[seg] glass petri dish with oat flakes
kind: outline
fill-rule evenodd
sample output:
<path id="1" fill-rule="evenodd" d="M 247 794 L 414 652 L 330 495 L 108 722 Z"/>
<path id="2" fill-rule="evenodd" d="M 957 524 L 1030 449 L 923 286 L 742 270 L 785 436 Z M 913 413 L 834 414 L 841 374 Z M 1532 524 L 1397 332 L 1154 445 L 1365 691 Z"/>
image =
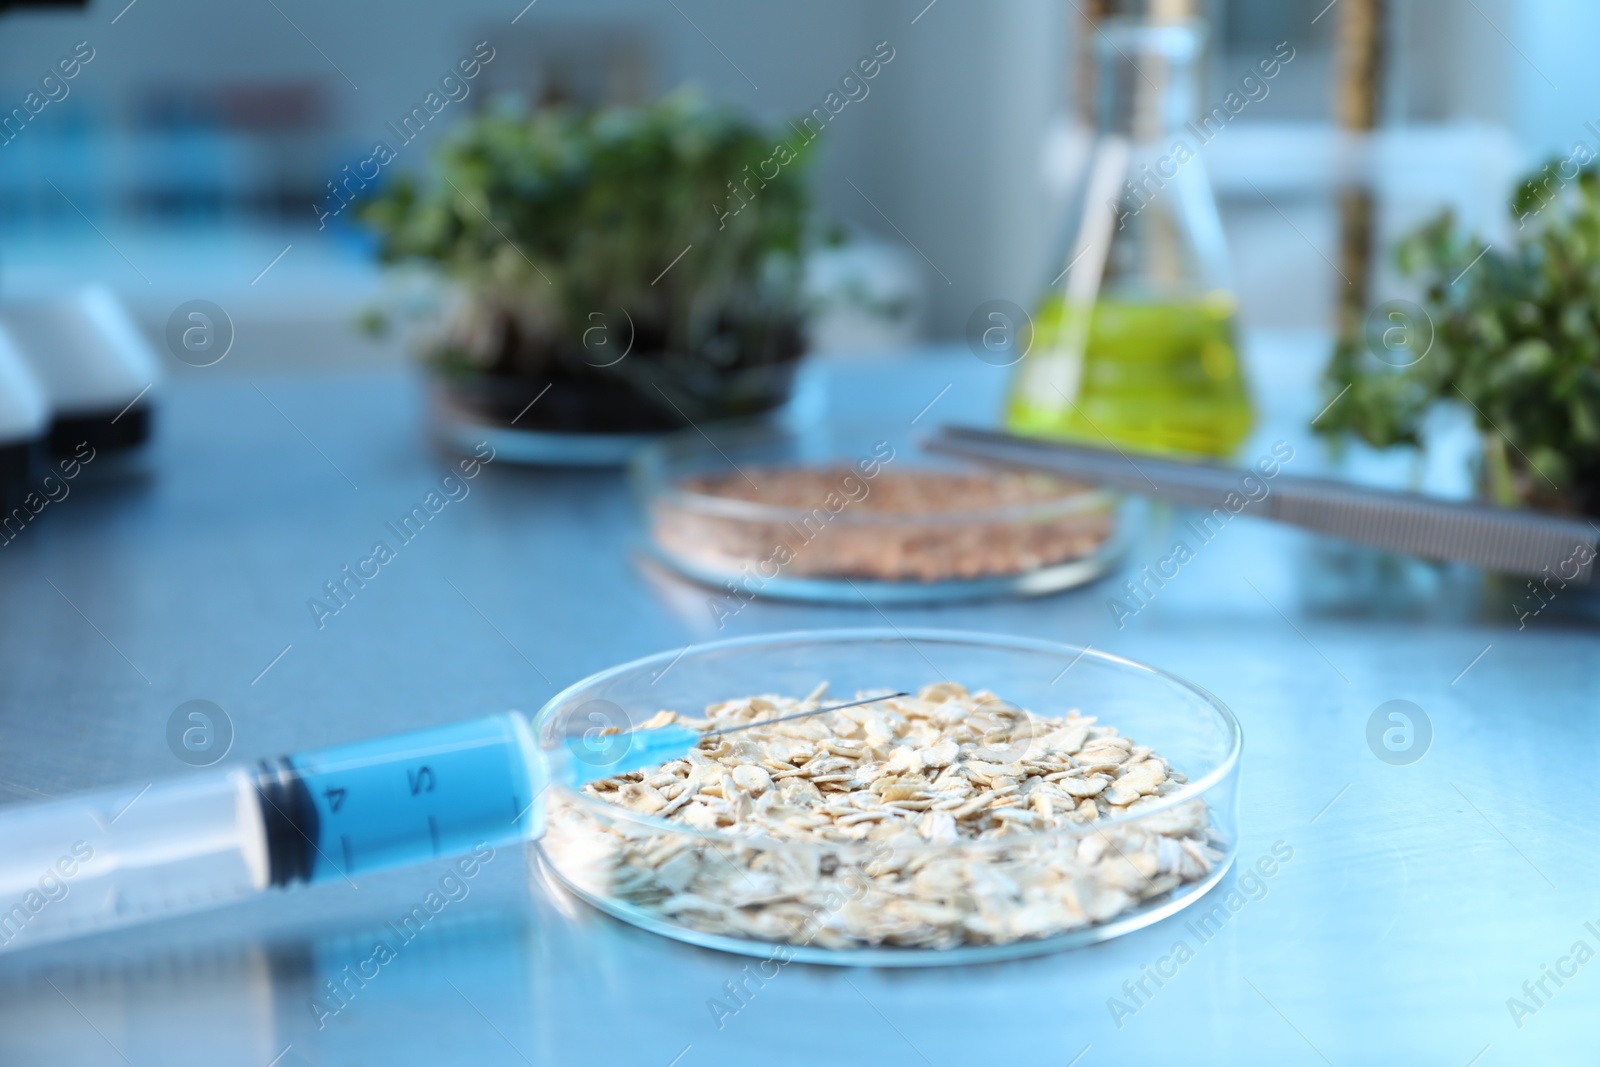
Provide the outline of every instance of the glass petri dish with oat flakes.
<path id="1" fill-rule="evenodd" d="M 831 424 L 799 430 L 767 423 L 708 426 L 663 440 L 639 452 L 632 472 L 645 525 L 647 554 L 677 573 L 745 600 L 759 596 L 801 600 L 904 603 L 1050 593 L 1082 584 L 1102 574 L 1121 553 L 1122 502 L 1108 491 L 1043 474 L 994 470 L 920 452 L 911 433 L 884 432 L 880 427 Z"/>
<path id="2" fill-rule="evenodd" d="M 538 870 L 609 915 L 678 940 L 748 955 L 842 965 L 909 966 L 1013 958 L 1102 941 L 1156 922 L 1196 901 L 1221 879 L 1235 856 L 1240 728 L 1230 712 L 1205 691 L 1164 672 L 1097 651 L 1026 639 L 945 631 L 842 630 L 772 635 L 701 645 L 615 667 L 568 688 L 542 708 L 534 729 L 555 773 L 546 801 L 548 828 L 535 853 Z M 607 766 L 653 730 L 686 726 L 700 734 L 697 746 L 652 765 L 608 775 Z M 578 762 L 570 739 L 602 721 L 613 744 Z M 876 695 L 874 702 L 762 726 L 768 720 Z"/>

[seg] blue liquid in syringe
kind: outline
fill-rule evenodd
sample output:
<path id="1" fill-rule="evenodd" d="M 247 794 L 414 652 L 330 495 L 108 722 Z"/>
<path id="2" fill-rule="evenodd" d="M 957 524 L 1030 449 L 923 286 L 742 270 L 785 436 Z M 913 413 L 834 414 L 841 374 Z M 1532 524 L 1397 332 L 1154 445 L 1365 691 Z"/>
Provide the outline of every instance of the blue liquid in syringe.
<path id="1" fill-rule="evenodd" d="M 316 882 L 467 852 L 480 843 L 496 845 L 529 839 L 535 822 L 538 791 L 529 729 L 520 715 L 513 713 L 395 736 L 300 753 L 288 759 L 316 816 L 299 820 L 308 848 L 307 881 Z"/>

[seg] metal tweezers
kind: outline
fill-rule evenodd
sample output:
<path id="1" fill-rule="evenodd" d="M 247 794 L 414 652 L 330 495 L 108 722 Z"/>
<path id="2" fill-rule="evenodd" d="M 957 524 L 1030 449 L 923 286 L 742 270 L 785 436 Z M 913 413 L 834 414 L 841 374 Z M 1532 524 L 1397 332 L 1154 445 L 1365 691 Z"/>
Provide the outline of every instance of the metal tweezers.
<path id="1" fill-rule="evenodd" d="M 1368 488 L 1333 480 L 1276 474 L 1268 479 L 1256 470 L 1126 453 L 967 427 L 947 426 L 921 444 L 928 451 L 1005 467 L 1044 471 L 1181 504 L 1210 509 L 1222 507 L 1230 493 L 1252 500 L 1243 513 L 1427 558 L 1460 561 L 1502 573 L 1523 576 L 1555 576 L 1565 583 L 1584 584 L 1591 580 L 1600 539 L 1600 526 L 1583 518 L 1432 498 L 1424 495 Z M 1246 492 L 1247 477 L 1268 485 L 1267 494 L 1256 499 L 1259 489 Z"/>

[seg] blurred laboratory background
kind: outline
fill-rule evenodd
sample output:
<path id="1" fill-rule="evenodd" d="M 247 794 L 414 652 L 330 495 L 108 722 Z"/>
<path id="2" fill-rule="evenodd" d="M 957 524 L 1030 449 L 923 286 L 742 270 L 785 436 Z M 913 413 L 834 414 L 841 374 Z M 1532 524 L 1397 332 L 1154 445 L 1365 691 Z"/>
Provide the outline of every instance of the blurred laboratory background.
<path id="1" fill-rule="evenodd" d="M 481 40 L 496 52 L 465 100 L 450 103 L 377 179 L 423 170 L 429 147 L 497 95 L 592 104 L 648 101 L 685 82 L 770 122 L 808 113 L 874 44 L 887 40 L 896 58 L 830 129 L 816 166 L 819 210 L 853 237 L 813 270 L 813 285 L 849 294 L 813 330 L 815 347 L 850 352 L 960 336 L 974 307 L 998 297 L 1030 306 L 1039 293 L 1088 143 L 1093 0 L 939 0 L 917 18 L 913 0 L 821 0 L 753 6 L 720 0 L 472 0 L 446 5 L 265 0 L 221 7 L 192 0 L 95 0 L 85 8 L 15 9 L 0 17 L 0 100 L 8 112 L 79 47 L 83 67 L 38 114 L 9 124 L 0 145 L 0 293 L 23 297 L 97 281 L 115 290 L 154 340 L 177 305 L 201 297 L 226 308 L 237 329 L 237 346 L 215 373 L 361 365 L 403 359 L 400 338 L 374 339 L 350 328 L 382 286 L 370 238 L 349 215 L 318 221 L 331 182 L 360 161 Z M 1376 152 L 1383 154 L 1379 245 L 1447 205 L 1488 236 L 1510 224 L 1505 205 L 1516 176 L 1585 136 L 1582 101 L 1600 99 L 1600 70 L 1586 53 L 1600 28 L 1600 9 L 1567 0 L 1400 0 L 1385 6 Z M 1210 107 L 1283 42 L 1295 58 L 1205 151 L 1233 261 L 1242 326 L 1329 331 L 1334 324 L 1339 140 L 1334 89 L 1340 10 L 1326 0 L 1208 0 L 1202 109 Z"/>
<path id="2" fill-rule="evenodd" d="M 135 791 L 226 759 L 262 766 L 261 794 L 287 788 L 281 755 L 331 748 L 507 711 L 664 708 L 695 716 L 739 692 L 811 691 L 735 639 L 890 627 L 924 667 L 1010 700 L 1101 710 L 1083 677 L 1103 652 L 1191 679 L 1237 712 L 1218 762 L 1181 768 L 1198 790 L 1220 785 L 1250 912 L 1125 1024 L 1114 999 L 1171 952 L 1179 916 L 1140 935 L 1119 910 L 1097 919 L 1116 940 L 1035 965 L 788 971 L 725 1034 L 719 993 L 745 960 L 686 950 L 590 911 L 510 848 L 388 976 L 327 1027 L 315 998 L 444 868 L 348 876 L 190 919 L 0 954 L 0 1064 L 798 1063 L 825 1033 L 877 1062 L 1593 1063 L 1593 1000 L 1570 992 L 1527 1025 L 1500 1012 L 1593 916 L 1600 841 L 1567 784 L 1592 778 L 1600 697 L 1600 4 L 1593 0 L 0 0 L 0 862 L 7 819 L 36 802 L 130 784 Z M 924 626 L 1069 642 L 1039 684 L 948 669 Z M 46 926 L 77 914 L 30 887 L 58 852 L 0 876 L 0 935 L 7 915 Z M 771 945 L 690 933 L 689 876 L 629 915 L 644 929 L 764 953 Z M 117 890 L 72 883 L 111 922 L 142 913 Z M 783 652 L 850 693 L 853 681 L 799 644 Z M 1244 897 L 1222 882 L 1206 907 L 1226 917 Z M 409 825 L 443 863 L 433 814 Z M 1261 904 L 1280 844 L 1297 858 Z M 999 928 L 948 907 L 979 941 Z"/>

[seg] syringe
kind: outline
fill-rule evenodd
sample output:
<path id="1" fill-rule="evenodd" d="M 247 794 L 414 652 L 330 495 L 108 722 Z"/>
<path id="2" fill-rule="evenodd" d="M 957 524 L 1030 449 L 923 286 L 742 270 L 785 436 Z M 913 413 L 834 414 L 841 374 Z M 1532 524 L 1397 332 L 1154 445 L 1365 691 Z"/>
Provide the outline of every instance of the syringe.
<path id="1" fill-rule="evenodd" d="M 253 767 L 230 767 L 144 787 L 0 808 L 0 951 L 224 904 L 273 887 L 332 881 L 471 851 L 478 844 L 499 846 L 536 839 L 544 831 L 543 790 L 554 779 L 574 786 L 683 757 L 709 734 L 778 722 L 772 719 L 711 732 L 675 726 L 621 733 L 590 730 L 542 751 L 524 715 L 510 712 L 471 721 L 295 754 Z M 890 698 L 886 695 L 799 712 L 787 720 Z"/>

